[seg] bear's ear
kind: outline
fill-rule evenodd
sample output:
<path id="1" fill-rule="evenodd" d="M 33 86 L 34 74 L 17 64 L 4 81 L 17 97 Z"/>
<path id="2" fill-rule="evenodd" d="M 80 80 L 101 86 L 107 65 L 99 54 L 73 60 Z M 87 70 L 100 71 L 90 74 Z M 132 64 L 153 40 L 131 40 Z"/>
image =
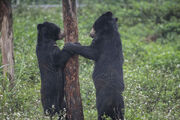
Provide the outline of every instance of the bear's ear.
<path id="1" fill-rule="evenodd" d="M 112 12 L 110 11 L 109 11 L 104 14 L 107 16 L 113 16 Z"/>
<path id="2" fill-rule="evenodd" d="M 46 21 L 42 24 L 46 24 L 45 25 L 50 23 Z"/>
<path id="3" fill-rule="evenodd" d="M 118 18 L 115 18 L 116 23 L 118 20 Z"/>
<path id="4" fill-rule="evenodd" d="M 37 27 L 38 31 L 39 30 L 43 27 L 43 24 L 38 24 Z"/>

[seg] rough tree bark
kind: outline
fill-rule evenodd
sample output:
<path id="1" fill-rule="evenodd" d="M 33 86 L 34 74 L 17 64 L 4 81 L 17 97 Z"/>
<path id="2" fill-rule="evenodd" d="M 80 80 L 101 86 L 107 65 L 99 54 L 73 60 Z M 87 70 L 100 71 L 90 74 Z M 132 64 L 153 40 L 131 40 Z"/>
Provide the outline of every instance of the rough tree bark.
<path id="1" fill-rule="evenodd" d="M 78 66 L 79 68 L 78 60 L 78 56 L 73 56 L 68 62 L 65 69 L 66 80 L 65 89 L 66 101 L 67 115 L 67 119 L 70 120 L 83 120 L 84 118 L 83 114 L 82 101 L 81 103 L 80 88 L 78 79 Z M 78 29 L 77 25 L 76 8 L 76 0 L 62 0 L 63 10 L 63 17 L 64 27 L 64 31 L 66 35 L 65 40 L 65 42 L 77 42 L 78 40 Z"/>
<path id="2" fill-rule="evenodd" d="M 4 76 L 7 76 L 10 81 L 10 88 L 13 88 L 14 84 L 14 63 L 13 46 L 13 30 L 12 25 L 13 21 L 12 18 L 12 14 L 11 1 L 9 0 L 0 0 L 0 24 L 1 36 L 0 40 L 2 56 L 3 72 Z"/>

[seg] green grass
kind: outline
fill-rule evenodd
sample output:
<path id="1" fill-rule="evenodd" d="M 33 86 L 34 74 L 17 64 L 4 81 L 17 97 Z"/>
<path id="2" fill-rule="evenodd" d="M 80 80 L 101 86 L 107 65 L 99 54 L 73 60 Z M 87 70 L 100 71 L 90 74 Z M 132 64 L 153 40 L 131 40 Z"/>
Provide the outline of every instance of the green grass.
<path id="1" fill-rule="evenodd" d="M 108 4 L 90 4 L 86 7 L 78 9 L 78 17 L 79 39 L 80 43 L 84 45 L 89 45 L 92 39 L 89 36 L 89 32 L 96 18 L 104 12 L 110 10 L 119 18 L 118 23 L 122 41 L 125 62 L 124 63 L 124 73 L 125 89 L 124 93 L 125 103 L 125 118 L 128 120 L 178 120 L 180 117 L 180 42 L 179 27 L 178 27 L 180 20 L 174 17 L 169 21 L 167 21 L 163 18 L 175 3 L 176 2 L 169 3 L 168 1 L 163 3 L 166 7 L 162 6 L 158 8 L 155 8 L 162 12 L 154 11 L 154 5 L 159 3 L 137 2 L 133 2 L 129 4 L 132 7 L 119 7 L 120 3 L 110 5 Z M 54 22 L 63 28 L 62 15 L 61 8 L 39 9 L 31 9 L 22 6 L 13 10 L 13 16 L 14 22 L 13 26 L 14 32 L 14 45 L 15 67 L 15 81 L 16 85 L 12 91 L 8 90 L 9 81 L 4 77 L 0 77 L 0 119 L 16 119 L 21 120 L 28 119 L 39 120 L 50 119 L 42 114 L 43 112 L 40 99 L 40 76 L 35 51 L 37 36 L 37 30 L 36 28 L 37 24 L 46 21 Z M 95 90 L 91 76 L 93 69 L 93 61 L 91 61 L 82 57 L 79 57 L 80 66 L 79 69 L 79 78 L 81 90 L 81 95 L 83 103 L 83 107 L 85 120 L 97 120 L 97 114 L 95 102 Z M 157 42 L 145 42 L 146 36 L 158 34 Z M 163 22 L 157 24 L 155 19 L 158 15 Z M 63 41 L 59 41 L 58 44 L 61 49 L 64 43 Z M 2 68 L 0 68 L 0 75 L 2 76 Z M 177 12 L 180 8 L 176 7 Z M 0 67 L 2 65 L 0 59 Z M 162 34 L 166 32 L 165 36 Z"/>

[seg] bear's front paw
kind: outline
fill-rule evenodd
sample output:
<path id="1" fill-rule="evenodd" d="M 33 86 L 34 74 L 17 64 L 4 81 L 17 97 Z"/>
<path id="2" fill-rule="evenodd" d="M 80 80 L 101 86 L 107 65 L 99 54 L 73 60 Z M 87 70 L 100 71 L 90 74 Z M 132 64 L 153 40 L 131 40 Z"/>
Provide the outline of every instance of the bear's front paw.
<path id="1" fill-rule="evenodd" d="M 73 43 L 76 45 L 82 45 L 78 42 Z"/>
<path id="2" fill-rule="evenodd" d="M 70 43 L 65 43 L 64 47 L 63 48 L 67 50 L 71 49 L 74 43 L 72 43 L 68 42 Z"/>
<path id="3" fill-rule="evenodd" d="M 64 48 L 66 50 L 74 50 L 72 49 L 78 46 L 80 46 L 82 45 L 78 42 L 73 43 L 69 42 L 70 43 L 65 43 Z"/>
<path id="4" fill-rule="evenodd" d="M 72 43 L 68 42 L 70 43 L 65 43 L 64 48 L 63 46 L 63 50 L 67 51 L 68 52 L 73 53 L 73 48 L 74 50 L 75 43 Z"/>

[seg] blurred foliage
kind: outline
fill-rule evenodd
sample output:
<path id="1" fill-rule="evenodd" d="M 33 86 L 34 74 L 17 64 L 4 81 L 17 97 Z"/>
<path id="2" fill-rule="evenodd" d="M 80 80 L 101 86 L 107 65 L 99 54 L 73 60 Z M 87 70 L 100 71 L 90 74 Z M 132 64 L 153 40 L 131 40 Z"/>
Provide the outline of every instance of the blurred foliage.
<path id="1" fill-rule="evenodd" d="M 44 4 L 59 4 L 60 0 L 11 0 L 11 3 L 14 4 L 22 4 L 31 5 Z"/>
<path id="2" fill-rule="evenodd" d="M 92 40 L 89 36 L 89 32 L 96 18 L 106 11 L 112 11 L 115 17 L 118 17 L 119 30 L 123 44 L 123 50 L 125 59 L 124 66 L 124 79 L 126 87 L 124 94 L 126 110 L 125 108 L 125 116 L 127 120 L 178 120 L 180 117 L 180 0 L 112 0 L 78 0 L 78 3 L 84 5 L 78 8 L 78 17 L 79 39 L 80 43 L 84 45 L 89 45 Z M 37 32 L 36 28 L 37 24 L 46 21 L 54 22 L 63 28 L 62 15 L 62 8 L 40 8 L 38 7 L 32 8 L 27 5 L 40 4 L 61 4 L 61 2 L 57 0 L 20 0 L 20 5 L 19 5 L 13 9 L 14 25 L 13 23 L 14 33 L 14 38 L 15 72 L 15 81 L 16 85 L 12 91 L 8 90 L 9 82 L 6 77 L 1 77 L 0 78 L 0 118 L 5 119 L 34 119 L 43 120 L 49 118 L 44 116 L 40 100 L 40 78 L 35 51 L 37 36 Z M 97 119 L 97 114 L 95 100 L 95 90 L 91 76 L 93 68 L 93 61 L 91 61 L 82 57 L 80 57 L 79 77 L 81 89 L 81 96 L 82 96 L 85 120 L 93 120 Z M 59 48 L 62 48 L 64 43 L 63 41 L 58 41 Z M 0 75 L 2 76 L 2 65 L 0 59 Z M 15 4 L 16 0 L 12 0 L 13 4 Z"/>

